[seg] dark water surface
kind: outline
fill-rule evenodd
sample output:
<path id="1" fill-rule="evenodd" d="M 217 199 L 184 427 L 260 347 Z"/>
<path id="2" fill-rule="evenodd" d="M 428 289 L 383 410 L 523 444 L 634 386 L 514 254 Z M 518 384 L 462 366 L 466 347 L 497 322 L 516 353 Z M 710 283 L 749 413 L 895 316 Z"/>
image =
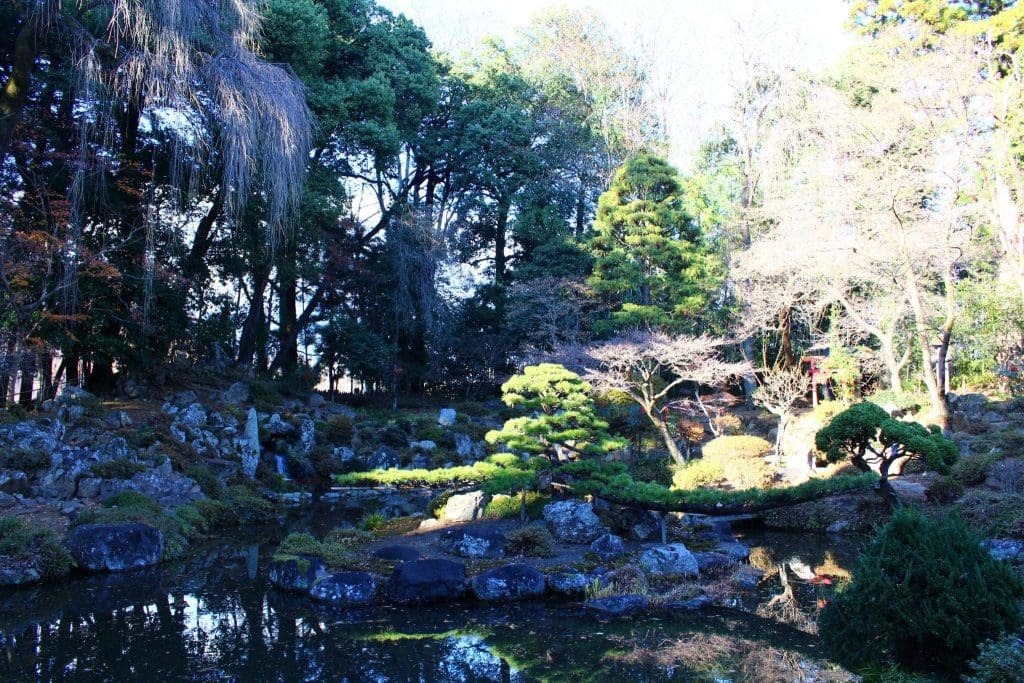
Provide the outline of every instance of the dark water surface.
<path id="1" fill-rule="evenodd" d="M 752 611 L 778 588 L 766 584 L 758 596 L 744 596 L 736 609 L 656 615 L 615 623 L 600 623 L 574 603 L 535 602 L 495 607 L 381 608 L 338 612 L 269 588 L 263 572 L 275 546 L 289 530 L 310 530 L 321 534 L 344 520 L 338 515 L 314 508 L 278 527 L 244 531 L 206 546 L 189 559 L 150 570 L 107 576 L 77 577 L 61 583 L 0 593 L 0 681 L 606 681 L 775 680 L 839 680 L 820 659 L 818 639 L 776 620 L 755 615 Z M 803 537 L 748 532 L 745 542 L 760 546 L 778 563 L 800 556 L 798 564 L 847 564 L 853 547 L 836 548 L 828 537 Z"/>

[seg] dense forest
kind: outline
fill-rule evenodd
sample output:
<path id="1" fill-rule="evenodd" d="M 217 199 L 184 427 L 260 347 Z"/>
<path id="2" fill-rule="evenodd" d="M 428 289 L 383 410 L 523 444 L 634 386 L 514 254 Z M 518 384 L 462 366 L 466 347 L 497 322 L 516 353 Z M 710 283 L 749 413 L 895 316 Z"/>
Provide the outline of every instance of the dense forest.
<path id="1" fill-rule="evenodd" d="M 421 28 L 370 0 L 276 0 L 215 5 L 199 0 L 7 3 L 2 16 L 0 124 L 2 339 L 0 386 L 8 400 L 28 405 L 53 396 L 62 382 L 109 394 L 130 380 L 159 383 L 181 366 L 237 371 L 377 395 L 485 396 L 528 359 L 636 329 L 729 337 L 728 357 L 744 358 L 768 374 L 794 367 L 804 352 L 827 349 L 832 370 L 899 393 L 908 388 L 926 388 L 939 415 L 950 378 L 993 383 L 1015 379 L 1024 310 L 1024 229 L 1019 218 L 1022 184 L 1019 46 L 1022 8 L 1009 3 L 859 2 L 851 6 L 851 21 L 863 36 L 842 63 L 820 74 L 775 69 L 749 45 L 730 111 L 681 170 L 664 161 L 670 142 L 645 55 L 622 43 L 596 12 L 556 9 L 540 16 L 509 41 L 491 40 L 466 56 L 438 54 Z"/>

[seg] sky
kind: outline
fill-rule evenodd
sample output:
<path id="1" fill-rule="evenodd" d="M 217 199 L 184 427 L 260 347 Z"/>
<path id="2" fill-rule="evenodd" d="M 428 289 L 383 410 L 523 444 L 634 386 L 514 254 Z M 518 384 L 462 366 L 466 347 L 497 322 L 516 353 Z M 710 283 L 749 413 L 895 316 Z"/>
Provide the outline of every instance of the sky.
<path id="1" fill-rule="evenodd" d="M 725 116 L 742 53 L 754 53 L 777 67 L 820 71 L 836 61 L 853 41 L 844 27 L 848 9 L 845 0 L 605 0 L 377 0 L 395 13 L 403 13 L 424 28 L 436 48 L 454 54 L 471 51 L 483 37 L 496 36 L 511 41 L 517 28 L 527 24 L 534 15 L 557 6 L 594 9 L 614 27 L 619 27 L 625 45 L 648 45 L 661 72 L 658 77 L 671 82 L 671 156 L 674 163 L 686 168 L 701 137 L 707 134 Z"/>

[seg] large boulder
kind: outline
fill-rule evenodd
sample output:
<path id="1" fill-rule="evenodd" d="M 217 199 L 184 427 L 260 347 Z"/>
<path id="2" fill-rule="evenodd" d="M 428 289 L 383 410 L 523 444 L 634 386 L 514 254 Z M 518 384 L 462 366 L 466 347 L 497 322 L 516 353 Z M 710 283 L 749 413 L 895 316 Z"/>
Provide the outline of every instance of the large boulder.
<path id="1" fill-rule="evenodd" d="M 682 542 L 672 544 L 656 545 L 644 550 L 638 562 L 647 573 L 654 575 L 670 575 L 697 576 L 699 572 L 698 561 Z"/>
<path id="2" fill-rule="evenodd" d="M 114 572 L 135 569 L 155 565 L 161 561 L 164 548 L 164 537 L 160 531 L 143 523 L 126 523 L 96 524 L 79 526 L 73 529 L 67 540 L 67 547 L 79 567 L 88 571 L 101 571 Z"/>
<path id="3" fill-rule="evenodd" d="M 449 408 L 440 409 L 437 421 L 437 423 L 442 426 L 451 426 L 455 424 L 457 415 L 456 410 Z"/>
<path id="4" fill-rule="evenodd" d="M 226 404 L 236 406 L 248 401 L 250 397 L 250 388 L 248 384 L 244 382 L 235 382 L 226 390 L 222 394 L 222 401 Z"/>
<path id="5" fill-rule="evenodd" d="M 375 576 L 369 572 L 349 571 L 343 571 L 327 575 L 316 581 L 310 589 L 310 594 L 313 599 L 335 605 L 350 606 L 369 605 L 375 601 L 377 592 L 377 581 Z"/>
<path id="6" fill-rule="evenodd" d="M 544 506 L 544 519 L 553 536 L 560 541 L 570 543 L 589 543 L 604 532 L 599 519 L 589 504 L 578 501 L 557 501 Z"/>
<path id="7" fill-rule="evenodd" d="M 619 556 L 625 553 L 625 546 L 621 538 L 613 534 L 607 533 L 597 538 L 591 545 L 591 551 L 604 560 L 609 560 Z"/>
<path id="8" fill-rule="evenodd" d="M 446 503 L 443 514 L 444 520 L 459 522 L 466 522 L 478 519 L 483 515 L 485 494 L 481 491 L 473 491 L 464 494 L 452 495 Z"/>
<path id="9" fill-rule="evenodd" d="M 654 540 L 660 536 L 660 525 L 659 516 L 654 512 L 619 506 L 611 506 L 608 516 L 610 526 L 618 532 L 631 539 L 641 541 Z"/>
<path id="10" fill-rule="evenodd" d="M 462 557 L 471 558 L 484 558 L 497 559 L 503 557 L 507 538 L 500 532 L 495 530 L 477 529 L 454 529 L 445 533 L 440 540 L 440 546 L 445 552 Z"/>
<path id="11" fill-rule="evenodd" d="M 180 415 L 178 419 L 180 423 L 193 430 L 198 429 L 206 425 L 207 421 L 207 414 L 205 408 L 199 403 L 192 403 Z"/>
<path id="12" fill-rule="evenodd" d="M 398 453 L 394 448 L 387 446 L 381 446 L 371 455 L 366 464 L 370 470 L 385 470 L 399 467 L 401 463 L 400 457 Z"/>
<path id="13" fill-rule="evenodd" d="M 458 599 L 466 593 L 466 566 L 460 563 L 441 559 L 428 559 L 402 563 L 396 567 L 389 579 L 386 592 L 390 599 L 399 604 L 421 604 Z"/>
<path id="14" fill-rule="evenodd" d="M 144 471 L 136 474 L 129 480 L 115 479 L 104 480 L 99 488 L 98 497 L 105 499 L 121 491 L 130 489 L 145 494 L 167 507 L 175 507 L 202 499 L 205 497 L 197 483 L 182 473 L 173 471 L 168 468 L 165 472 L 158 469 Z M 82 478 L 79 482 L 78 497 L 88 498 L 89 486 L 83 492 L 83 484 L 90 481 Z"/>
<path id="15" fill-rule="evenodd" d="M 258 416 L 255 407 L 250 407 L 248 413 L 243 437 L 237 441 L 241 456 L 243 473 L 250 479 L 254 479 L 259 462 L 261 451 L 258 420 Z"/>
<path id="16" fill-rule="evenodd" d="M 275 558 L 270 564 L 267 572 L 268 580 L 275 586 L 283 590 L 295 592 L 308 592 L 317 581 L 327 574 L 326 567 L 322 559 L 312 556 L 302 555 L 294 557 L 288 556 Z"/>
<path id="17" fill-rule="evenodd" d="M 584 603 L 587 609 L 602 617 L 617 617 L 629 615 L 646 610 L 649 605 L 648 597 L 641 595 L 622 595 L 588 600 Z"/>
<path id="18" fill-rule="evenodd" d="M 512 601 L 541 596 L 545 590 L 545 577 L 541 572 L 531 566 L 519 564 L 511 564 L 484 572 L 472 579 L 472 589 L 475 596 L 480 600 L 489 602 Z"/>

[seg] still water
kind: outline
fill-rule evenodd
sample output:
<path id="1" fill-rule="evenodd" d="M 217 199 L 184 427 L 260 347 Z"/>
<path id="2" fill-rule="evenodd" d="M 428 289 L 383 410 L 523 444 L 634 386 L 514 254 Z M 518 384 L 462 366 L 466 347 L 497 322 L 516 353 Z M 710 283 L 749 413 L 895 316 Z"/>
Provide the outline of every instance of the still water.
<path id="1" fill-rule="evenodd" d="M 0 592 L 0 681 L 498 681 L 726 681 L 763 680 L 840 681 L 847 677 L 822 661 L 817 638 L 781 621 L 754 613 L 779 587 L 767 581 L 758 595 L 742 597 L 734 609 L 650 616 L 623 622 L 600 623 L 574 603 L 525 603 L 495 607 L 472 606 L 420 609 L 382 607 L 338 612 L 268 587 L 263 571 L 278 541 L 290 530 L 308 529 L 320 534 L 343 520 L 322 510 L 309 512 L 280 526 L 252 531 L 208 544 L 189 559 L 150 570 L 117 575 L 84 577 L 29 589 Z M 836 548 L 823 536 L 809 549 L 806 537 L 795 551 L 793 535 L 753 533 L 745 540 L 784 562 L 802 553 L 797 564 L 846 564 L 853 548 Z M 812 610 L 815 597 L 804 592 L 803 601 Z"/>

